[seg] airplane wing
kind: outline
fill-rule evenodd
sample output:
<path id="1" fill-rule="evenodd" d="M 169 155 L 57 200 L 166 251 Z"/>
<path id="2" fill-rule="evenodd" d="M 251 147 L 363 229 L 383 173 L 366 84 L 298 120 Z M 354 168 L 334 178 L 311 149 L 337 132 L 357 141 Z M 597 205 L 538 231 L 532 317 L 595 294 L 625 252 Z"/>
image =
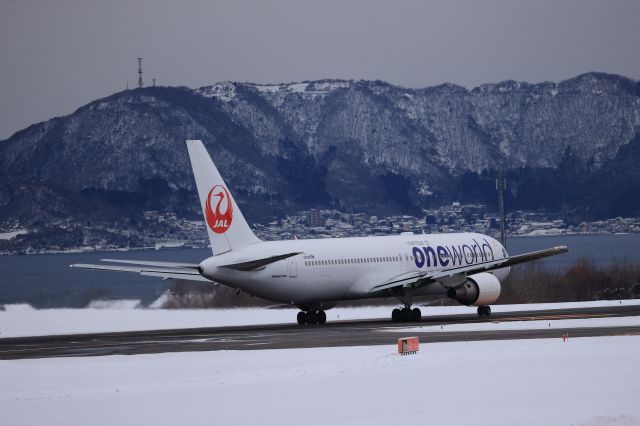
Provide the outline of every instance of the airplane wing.
<path id="1" fill-rule="evenodd" d="M 412 286 L 415 288 L 420 287 L 426 284 L 435 282 L 435 280 L 431 279 L 429 272 L 409 272 L 411 273 L 406 273 L 395 276 L 373 287 L 369 291 L 370 294 L 397 287 L 407 287 Z"/>
<path id="2" fill-rule="evenodd" d="M 467 275 L 499 269 L 567 252 L 569 251 L 565 245 L 533 252 L 526 253 L 494 261 L 490 261 L 435 271 L 423 272 L 411 272 L 395 276 L 384 282 L 371 288 L 368 293 L 374 293 L 396 287 L 412 286 L 417 287 L 432 283 L 444 278 L 462 274 Z"/>
<path id="3" fill-rule="evenodd" d="M 511 266 L 517 264 L 535 260 L 555 255 L 564 253 L 569 252 L 568 246 L 558 246 L 556 247 L 550 248 L 518 255 L 509 257 L 506 263 L 502 265 L 502 267 Z"/>
<path id="4" fill-rule="evenodd" d="M 149 276 L 158 277 L 166 279 L 179 279 L 215 283 L 199 274 L 198 268 L 199 264 L 193 264 L 170 262 L 142 261 L 107 259 L 103 259 L 103 261 L 114 262 L 126 264 L 137 265 L 138 266 L 118 266 L 95 264 L 73 264 L 69 267 L 91 270 L 137 273 L 144 276 Z"/>
<path id="5" fill-rule="evenodd" d="M 433 275 L 433 278 L 449 277 L 460 273 L 464 273 L 468 275 L 481 272 L 486 272 L 511 266 L 559 254 L 565 253 L 569 251 L 565 245 L 532 252 L 526 253 L 494 261 L 490 261 L 461 267 L 442 270 Z"/>

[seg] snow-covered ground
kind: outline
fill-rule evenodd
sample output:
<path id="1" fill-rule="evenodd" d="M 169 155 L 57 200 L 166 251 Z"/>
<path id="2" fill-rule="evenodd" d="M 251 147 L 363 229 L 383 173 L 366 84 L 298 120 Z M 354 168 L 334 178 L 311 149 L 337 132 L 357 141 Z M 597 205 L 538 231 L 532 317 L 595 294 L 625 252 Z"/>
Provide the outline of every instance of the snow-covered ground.
<path id="1" fill-rule="evenodd" d="M 27 305 L 8 305 L 0 313 L 0 337 L 34 336 L 43 335 L 166 329 L 261 324 L 294 323 L 297 311 L 293 309 L 277 309 L 255 308 L 231 309 L 171 310 L 159 309 L 133 309 L 140 304 L 136 301 L 117 301 L 101 302 L 92 302 L 89 309 L 50 309 L 36 310 Z M 623 300 L 619 301 L 580 302 L 548 304 L 498 305 L 492 306 L 493 312 L 508 312 L 524 310 L 535 310 L 603 306 L 636 305 L 640 304 L 640 300 Z M 327 311 L 327 321 L 361 319 L 390 318 L 391 306 L 376 307 L 348 308 L 340 307 Z M 463 306 L 452 306 L 448 307 L 421 307 L 423 317 L 464 313 L 471 314 L 475 313 L 476 308 Z M 632 319 L 593 319 L 588 323 L 594 326 L 623 325 L 640 325 L 640 317 L 628 317 Z M 551 318 L 536 325 L 529 322 L 522 322 L 521 328 L 537 328 L 541 326 L 567 327 L 567 319 Z M 497 328 L 511 326 L 506 323 L 488 323 L 477 326 Z M 474 324 L 460 325 L 466 331 L 471 330 Z M 458 331 L 449 324 L 444 331 Z"/>
<path id="2" fill-rule="evenodd" d="M 0 240 L 10 240 L 14 238 L 19 235 L 29 234 L 28 233 L 30 232 L 27 230 L 17 230 L 15 231 L 0 233 Z"/>
<path id="3" fill-rule="evenodd" d="M 229 425 L 243 424 L 368 425 L 408 424 L 487 425 L 640 425 L 640 369 L 636 366 L 640 355 L 640 336 L 628 336 L 560 339 L 561 332 L 556 339 L 434 343 L 423 343 L 418 355 L 398 356 L 395 345 L 361 347 L 172 353 L 145 355 L 0 361 L 0 424 L 15 425 L 51 424 L 78 425 L 150 424 Z M 37 310 L 25 305 L 8 305 L 0 314 L 1 337 L 9 336 L 293 322 L 296 311 L 292 309 L 173 310 L 137 308 L 137 301 L 93 302 L 90 308 Z M 438 326 L 406 327 L 402 332 L 492 330 L 522 328 L 569 328 L 577 326 L 640 325 L 640 317 L 574 319 L 568 316 L 551 315 L 541 320 L 525 322 L 489 322 Z M 596 306 L 640 304 L 640 300 L 577 303 L 493 306 L 494 312 Z M 388 317 L 390 307 L 337 308 L 327 312 L 329 320 Z M 423 315 L 442 315 L 474 312 L 473 307 L 423 307 Z"/>
<path id="4" fill-rule="evenodd" d="M 640 425 L 640 370 L 637 365 L 640 354 L 640 336 L 571 339 L 567 344 L 558 339 L 444 343 L 424 344 L 416 355 L 399 356 L 394 345 L 365 347 L 177 353 L 147 355 L 0 361 L 0 423 L 13 426 L 42 424 L 63 425 L 117 425 L 121 424 L 170 425 L 388 425 L 392 424 L 473 425 Z"/>

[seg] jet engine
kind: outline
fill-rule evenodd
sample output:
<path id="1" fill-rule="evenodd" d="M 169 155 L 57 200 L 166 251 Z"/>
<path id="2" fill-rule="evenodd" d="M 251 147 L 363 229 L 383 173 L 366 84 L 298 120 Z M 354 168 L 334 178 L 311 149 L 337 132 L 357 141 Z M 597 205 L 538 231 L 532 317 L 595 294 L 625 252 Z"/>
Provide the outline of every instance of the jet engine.
<path id="1" fill-rule="evenodd" d="M 487 272 L 480 273 L 468 276 L 466 281 L 458 286 L 449 288 L 446 293 L 448 297 L 455 300 L 464 305 L 468 306 L 473 305 L 478 306 L 491 304 L 497 300 L 500 294 L 501 286 L 499 279 L 492 274 Z"/>

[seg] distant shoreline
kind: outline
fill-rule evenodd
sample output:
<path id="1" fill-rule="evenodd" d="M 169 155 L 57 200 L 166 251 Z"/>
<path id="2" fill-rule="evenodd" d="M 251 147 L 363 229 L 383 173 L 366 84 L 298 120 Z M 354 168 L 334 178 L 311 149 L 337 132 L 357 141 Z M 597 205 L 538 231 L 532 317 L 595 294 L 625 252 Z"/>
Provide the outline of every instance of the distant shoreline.
<path id="1" fill-rule="evenodd" d="M 0 252 L 0 256 L 22 256 L 56 254 L 91 253 L 102 252 L 155 251 L 173 249 L 205 249 L 211 246 L 196 246 L 184 244 L 184 241 L 176 241 L 174 245 L 170 242 L 160 243 L 155 246 L 116 248 L 94 247 L 96 246 L 77 247 L 61 250 L 21 250 Z M 565 237 L 583 237 L 640 235 L 640 233 L 624 232 L 614 232 L 610 233 L 598 232 L 569 232 L 561 233 L 544 233 L 507 235 L 507 238 L 520 239 L 530 238 Z"/>

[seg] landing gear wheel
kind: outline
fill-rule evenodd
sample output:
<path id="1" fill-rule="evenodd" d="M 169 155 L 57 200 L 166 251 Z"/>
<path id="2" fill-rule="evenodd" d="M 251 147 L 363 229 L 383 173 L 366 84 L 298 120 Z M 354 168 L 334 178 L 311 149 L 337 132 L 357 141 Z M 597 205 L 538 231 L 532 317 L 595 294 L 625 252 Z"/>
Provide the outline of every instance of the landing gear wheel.
<path id="1" fill-rule="evenodd" d="M 314 311 L 310 311 L 306 313 L 306 320 L 307 324 L 313 324 L 317 323 L 317 319 L 318 319 L 316 314 Z"/>
<path id="2" fill-rule="evenodd" d="M 400 309 L 396 308 L 392 310 L 392 320 L 395 322 L 399 322 L 401 319 L 401 313 Z"/>
<path id="3" fill-rule="evenodd" d="M 477 311 L 479 316 L 490 316 L 491 312 L 491 310 L 490 306 L 486 305 L 481 305 L 483 306 L 479 306 Z"/>
<path id="4" fill-rule="evenodd" d="M 401 310 L 401 314 L 402 322 L 408 322 L 412 321 L 413 317 L 413 313 L 410 308 L 409 308 L 406 307 Z"/>
<path id="5" fill-rule="evenodd" d="M 297 321 L 299 325 L 304 325 L 306 322 L 306 313 L 302 311 L 299 311 L 297 315 Z"/>
<path id="6" fill-rule="evenodd" d="M 402 309 L 395 308 L 392 312 L 392 320 L 395 322 L 419 322 L 421 319 L 421 313 L 420 309 L 416 308 L 412 309 L 410 307 L 406 307 Z"/>
<path id="7" fill-rule="evenodd" d="M 421 312 L 419 308 L 414 308 L 412 311 L 412 320 L 415 322 L 420 322 L 421 318 Z"/>
<path id="8" fill-rule="evenodd" d="M 322 310 L 317 313 L 317 320 L 318 324 L 325 324 L 326 322 L 326 313 Z"/>

